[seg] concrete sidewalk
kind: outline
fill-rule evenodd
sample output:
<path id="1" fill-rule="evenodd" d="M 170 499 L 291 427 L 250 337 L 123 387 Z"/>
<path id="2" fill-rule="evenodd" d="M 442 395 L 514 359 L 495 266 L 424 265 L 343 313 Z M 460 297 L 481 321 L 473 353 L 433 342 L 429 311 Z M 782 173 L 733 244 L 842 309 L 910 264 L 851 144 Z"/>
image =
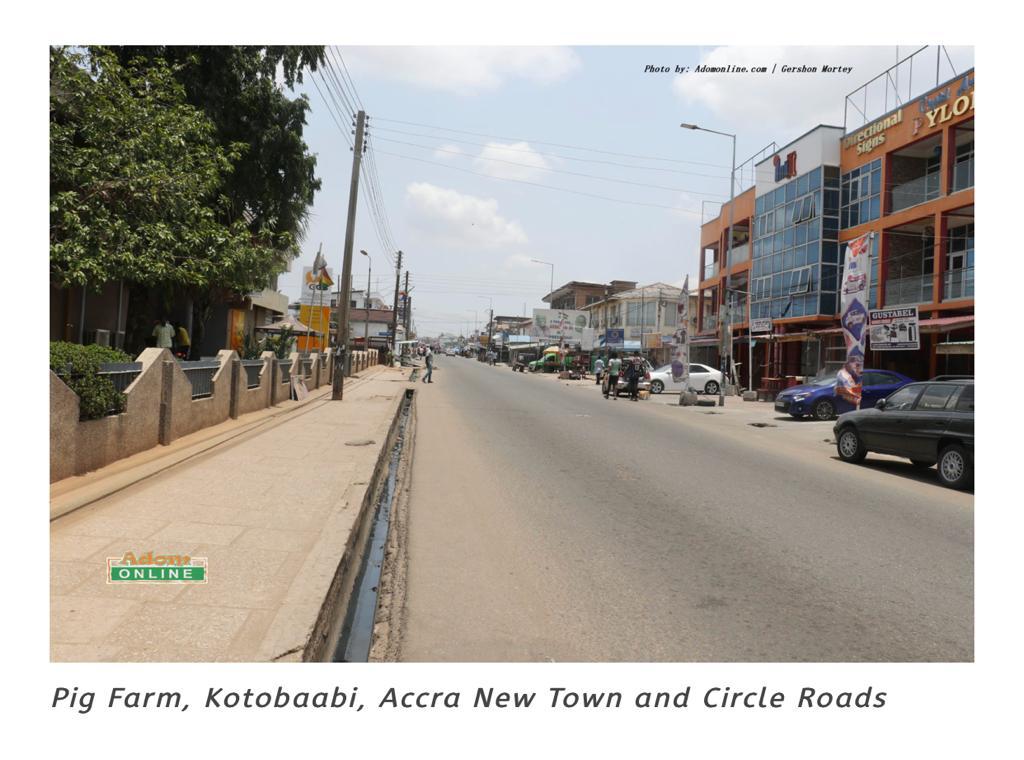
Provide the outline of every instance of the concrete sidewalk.
<path id="1" fill-rule="evenodd" d="M 386 452 L 390 431 L 408 387 L 409 371 L 381 367 L 360 384 L 347 387 L 344 403 L 319 398 L 263 429 L 229 439 L 206 451 L 51 522 L 51 659 L 57 661 L 297 661 L 310 651 L 322 649 L 320 612 L 336 577 L 351 561 L 351 548 L 371 498 L 378 464 Z M 209 559 L 207 584 L 107 584 L 106 559 L 127 553 L 182 554 Z"/>

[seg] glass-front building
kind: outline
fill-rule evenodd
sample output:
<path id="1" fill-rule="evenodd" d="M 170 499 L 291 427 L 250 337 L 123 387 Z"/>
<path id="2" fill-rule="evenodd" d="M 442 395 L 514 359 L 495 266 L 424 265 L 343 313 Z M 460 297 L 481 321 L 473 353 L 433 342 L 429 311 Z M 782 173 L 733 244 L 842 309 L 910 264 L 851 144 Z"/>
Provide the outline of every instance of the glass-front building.
<path id="1" fill-rule="evenodd" d="M 752 276 L 751 318 L 784 319 L 835 314 L 837 310 L 839 251 L 840 178 L 838 165 L 816 167 L 755 198 Z"/>

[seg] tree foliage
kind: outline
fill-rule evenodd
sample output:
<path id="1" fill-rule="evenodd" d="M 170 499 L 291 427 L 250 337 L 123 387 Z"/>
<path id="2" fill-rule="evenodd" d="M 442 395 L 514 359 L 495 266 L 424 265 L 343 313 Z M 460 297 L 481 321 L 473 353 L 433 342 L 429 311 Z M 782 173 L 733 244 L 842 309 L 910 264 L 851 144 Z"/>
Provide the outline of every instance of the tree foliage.
<path id="1" fill-rule="evenodd" d="M 171 64 L 158 58 L 134 58 L 122 64 L 110 50 L 92 47 L 87 55 L 63 48 L 52 48 L 50 74 L 50 259 L 52 280 L 65 287 L 123 279 L 150 286 L 204 289 L 213 286 L 243 290 L 262 287 L 269 272 L 280 266 L 280 254 L 271 230 L 251 226 L 227 213 L 231 201 L 221 190 L 248 146 L 219 141 L 215 125 L 200 109 L 190 104 Z"/>

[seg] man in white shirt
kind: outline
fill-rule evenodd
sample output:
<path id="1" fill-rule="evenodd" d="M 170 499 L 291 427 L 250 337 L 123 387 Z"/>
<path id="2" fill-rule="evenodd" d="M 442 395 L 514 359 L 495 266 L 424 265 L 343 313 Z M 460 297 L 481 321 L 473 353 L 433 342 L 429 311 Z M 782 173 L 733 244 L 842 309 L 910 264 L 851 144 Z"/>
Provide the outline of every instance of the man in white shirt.
<path id="1" fill-rule="evenodd" d="M 156 347 L 171 349 L 173 346 L 174 328 L 171 324 L 169 319 L 165 318 L 162 322 L 155 327 L 152 334 L 156 339 Z"/>

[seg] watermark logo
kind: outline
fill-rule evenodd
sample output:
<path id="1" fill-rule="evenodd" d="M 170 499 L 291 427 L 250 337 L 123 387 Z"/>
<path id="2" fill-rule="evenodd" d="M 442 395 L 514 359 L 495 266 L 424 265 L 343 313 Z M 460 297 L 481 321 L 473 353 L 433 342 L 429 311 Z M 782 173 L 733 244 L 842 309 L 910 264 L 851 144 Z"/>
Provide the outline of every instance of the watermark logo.
<path id="1" fill-rule="evenodd" d="M 106 583 L 208 583 L 208 560 L 204 557 L 192 557 L 188 555 L 157 555 L 151 551 L 140 555 L 129 552 L 120 557 L 107 557 Z"/>

